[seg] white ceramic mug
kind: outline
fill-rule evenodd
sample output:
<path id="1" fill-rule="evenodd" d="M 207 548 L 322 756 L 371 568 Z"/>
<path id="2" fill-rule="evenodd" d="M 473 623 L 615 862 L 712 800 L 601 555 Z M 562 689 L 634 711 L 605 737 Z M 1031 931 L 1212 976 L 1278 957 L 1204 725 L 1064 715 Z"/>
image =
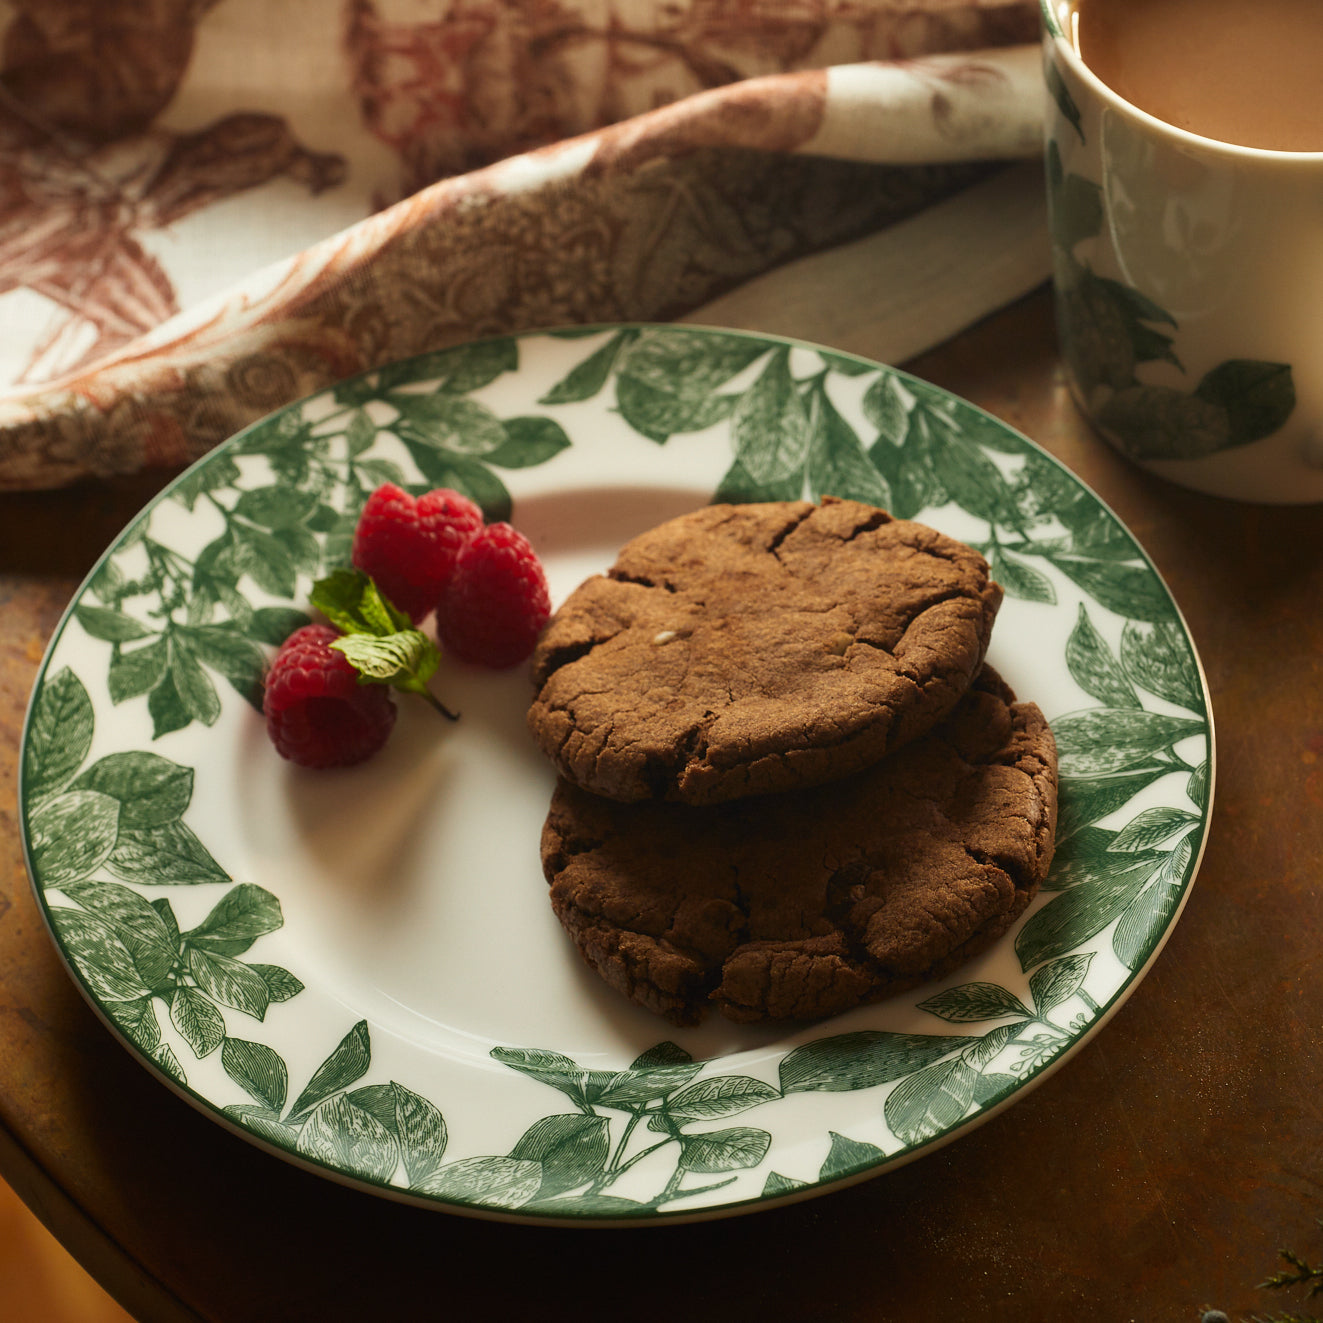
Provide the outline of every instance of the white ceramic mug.
<path id="1" fill-rule="evenodd" d="M 1122 100 L 1083 63 L 1069 36 L 1070 0 L 1040 0 L 1044 18 L 1049 209 L 1061 345 L 1072 392 L 1095 428 L 1133 461 L 1186 487 L 1243 500 L 1282 503 L 1323 501 L 1323 153 L 1271 151 L 1225 144 L 1170 126 Z"/>

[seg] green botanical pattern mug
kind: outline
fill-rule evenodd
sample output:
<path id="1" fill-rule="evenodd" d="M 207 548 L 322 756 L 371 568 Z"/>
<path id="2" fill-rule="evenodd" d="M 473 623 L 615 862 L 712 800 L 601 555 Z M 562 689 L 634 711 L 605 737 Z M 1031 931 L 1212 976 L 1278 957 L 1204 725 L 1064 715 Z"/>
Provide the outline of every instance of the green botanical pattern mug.
<path id="1" fill-rule="evenodd" d="M 1323 501 L 1323 333 L 1316 311 L 1323 296 L 1323 224 L 1317 202 L 1323 183 L 1323 154 L 1270 151 L 1218 143 L 1166 124 L 1124 102 L 1085 66 L 1069 37 L 1070 0 L 1043 0 L 1044 60 L 1049 103 L 1046 146 L 1049 212 L 1061 347 L 1072 391 L 1096 429 L 1132 460 L 1184 486 L 1237 499 L 1276 502 Z"/>

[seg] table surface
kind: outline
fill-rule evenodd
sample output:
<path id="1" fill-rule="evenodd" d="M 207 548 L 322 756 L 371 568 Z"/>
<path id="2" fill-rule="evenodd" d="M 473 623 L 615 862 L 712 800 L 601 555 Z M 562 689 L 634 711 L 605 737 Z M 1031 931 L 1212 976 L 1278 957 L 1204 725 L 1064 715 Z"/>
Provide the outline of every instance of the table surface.
<path id="1" fill-rule="evenodd" d="M 29 893 L 16 814 L 17 751 L 28 694 L 61 612 L 98 554 L 163 481 L 163 474 L 60 492 L 0 495 L 0 1173 L 107 1289 L 141 1320 L 356 1319 L 435 1309 L 467 1320 L 534 1312 L 542 1320 L 624 1317 L 644 1323 L 711 1296 L 726 1320 L 798 1317 L 858 1321 L 950 1319 L 1195 1320 L 1212 1307 L 1236 1317 L 1306 1308 L 1300 1295 L 1271 1295 L 1257 1285 L 1278 1268 L 1281 1246 L 1321 1261 L 1318 1062 L 1323 969 L 1315 954 L 1316 875 L 1323 857 L 1323 523 L 1315 508 L 1240 505 L 1183 491 L 1132 468 L 1091 435 L 1066 395 L 1057 363 L 1049 293 L 1041 289 L 908 366 L 919 374 L 985 407 L 1053 452 L 1109 502 L 1150 553 L 1185 614 L 1208 675 L 1217 725 L 1217 795 L 1209 846 L 1185 913 L 1149 975 L 1101 1034 L 1002 1115 L 921 1160 L 835 1194 L 722 1222 L 602 1231 L 499 1225 L 401 1205 L 332 1183 L 266 1155 L 200 1115 L 156 1081 L 101 1026 L 61 967 Z"/>

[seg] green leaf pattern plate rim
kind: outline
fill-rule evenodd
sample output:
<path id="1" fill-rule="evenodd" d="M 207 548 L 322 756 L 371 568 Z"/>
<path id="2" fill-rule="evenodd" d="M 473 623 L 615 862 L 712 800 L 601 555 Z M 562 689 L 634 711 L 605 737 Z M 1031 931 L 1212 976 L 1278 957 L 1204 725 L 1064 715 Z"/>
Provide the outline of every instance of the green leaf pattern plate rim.
<path id="1" fill-rule="evenodd" d="M 221 445 L 167 488 L 110 547 L 73 599 L 44 660 L 25 726 L 20 795 L 25 848 L 35 892 L 57 948 L 92 1007 L 139 1059 L 195 1106 L 258 1145 L 328 1176 L 399 1200 L 508 1221 L 595 1225 L 724 1217 L 818 1194 L 910 1161 L 996 1114 L 1080 1047 L 1138 984 L 1178 919 L 1203 852 L 1213 793 L 1213 720 L 1200 662 L 1169 591 L 1134 538 L 1095 495 L 1038 446 L 973 406 L 900 371 L 785 338 L 689 327 L 620 325 L 488 339 L 373 370 L 274 414 Z M 267 745 L 259 712 L 262 669 L 275 644 L 304 618 L 312 579 L 345 560 L 361 501 L 381 481 L 464 489 L 494 518 L 513 517 L 542 551 L 557 601 L 636 531 L 706 502 L 848 495 L 921 519 L 982 548 L 1008 593 L 988 656 L 1019 693 L 1044 708 L 1061 748 L 1062 795 L 1058 853 L 1042 894 L 1003 941 L 944 981 L 820 1024 L 747 1028 L 714 1022 L 682 1032 L 625 1003 L 584 969 L 549 912 L 536 845 L 553 777 L 523 729 L 526 673 L 477 673 L 445 661 L 433 687 L 464 715 L 453 729 L 407 698 L 390 748 L 369 766 L 326 776 L 286 766 Z"/>

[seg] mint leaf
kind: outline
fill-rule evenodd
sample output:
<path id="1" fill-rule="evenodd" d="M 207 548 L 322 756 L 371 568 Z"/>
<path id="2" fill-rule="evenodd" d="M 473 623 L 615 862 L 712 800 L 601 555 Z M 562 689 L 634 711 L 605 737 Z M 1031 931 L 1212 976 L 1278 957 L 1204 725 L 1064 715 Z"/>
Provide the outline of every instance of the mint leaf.
<path id="1" fill-rule="evenodd" d="M 411 629 L 382 636 L 348 634 L 330 645 L 347 657 L 366 682 L 392 684 L 404 679 L 414 678 L 424 682 L 434 674 L 439 664 L 440 656 L 436 645 L 421 631 Z"/>
<path id="2" fill-rule="evenodd" d="M 370 577 L 358 569 L 340 569 L 315 583 L 309 599 L 343 635 L 329 646 L 344 654 L 358 674 L 360 683 L 387 684 L 402 691 L 419 695 L 448 720 L 457 720 L 457 715 L 449 710 L 431 692 L 426 683 L 436 671 L 440 661 L 439 649 L 429 636 L 413 628 L 411 620 L 397 609 L 380 591 Z"/>
<path id="3" fill-rule="evenodd" d="M 310 597 L 311 604 L 322 612 L 330 623 L 347 635 L 363 634 L 383 636 L 411 629 L 412 621 L 391 604 L 368 575 L 357 569 L 343 568 L 314 583 Z"/>
<path id="4" fill-rule="evenodd" d="M 388 684 L 403 691 L 418 694 L 450 720 L 458 718 L 438 701 L 427 687 L 427 682 L 436 671 L 440 660 L 439 650 L 429 637 L 420 631 L 409 629 L 382 636 L 348 634 L 329 645 L 344 655 L 359 673 L 360 683 Z"/>

